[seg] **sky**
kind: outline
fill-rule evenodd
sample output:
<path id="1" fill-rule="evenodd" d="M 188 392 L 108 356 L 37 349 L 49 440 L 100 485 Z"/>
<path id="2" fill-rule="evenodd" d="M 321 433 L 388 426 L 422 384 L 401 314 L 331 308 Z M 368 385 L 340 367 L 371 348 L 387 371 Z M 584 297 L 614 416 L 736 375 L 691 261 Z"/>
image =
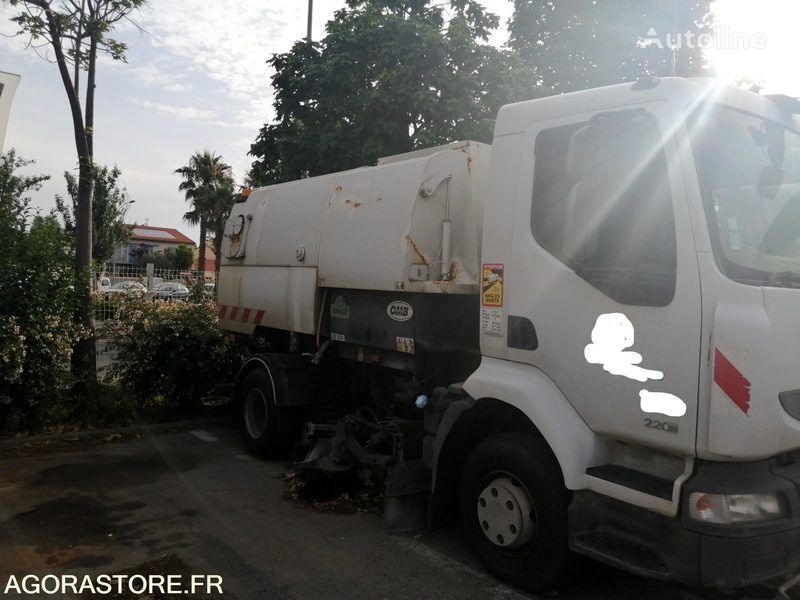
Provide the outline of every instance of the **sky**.
<path id="1" fill-rule="evenodd" d="M 237 182 L 242 180 L 253 159 L 246 154 L 260 127 L 273 116 L 267 61 L 273 53 L 288 51 L 294 41 L 306 36 L 307 0 L 150 0 L 148 6 L 132 16 L 139 28 L 130 23 L 120 24 L 116 37 L 128 43 L 127 64 L 104 59 L 99 66 L 96 92 L 95 159 L 98 164 L 118 165 L 132 201 L 127 221 L 176 228 L 197 239 L 197 230 L 181 220 L 188 205 L 177 188 L 180 180 L 172 171 L 185 164 L 193 152 L 206 149 L 214 151 L 232 165 Z M 33 197 L 36 208 L 51 210 L 55 194 L 65 194 L 63 172 L 75 168 L 75 149 L 66 97 L 55 65 L 43 60 L 25 46 L 25 38 L 13 37 L 17 27 L 7 19 L 15 11 L 0 3 L 0 70 L 23 76 L 13 103 L 4 149 L 16 148 L 20 156 L 37 161 L 27 172 L 49 174 L 52 179 Z M 800 53 L 800 36 L 793 35 L 800 11 L 798 0 L 717 0 L 713 6 L 719 33 L 762 33 L 765 43 L 757 49 L 709 49 L 708 56 L 727 80 L 745 77 L 764 83 L 768 89 L 800 95 L 800 77 L 793 62 Z M 314 0 L 313 39 L 323 38 L 325 24 L 345 0 Z M 489 41 L 501 46 L 508 36 L 504 26 L 512 12 L 512 0 L 481 0 L 488 9 L 500 16 L 502 25 Z"/>

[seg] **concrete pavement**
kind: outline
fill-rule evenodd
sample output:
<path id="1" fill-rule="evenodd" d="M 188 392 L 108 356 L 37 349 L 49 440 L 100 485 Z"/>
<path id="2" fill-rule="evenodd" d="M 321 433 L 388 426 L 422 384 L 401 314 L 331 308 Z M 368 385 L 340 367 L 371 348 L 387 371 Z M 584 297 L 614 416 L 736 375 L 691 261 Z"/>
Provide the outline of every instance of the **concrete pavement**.
<path id="1" fill-rule="evenodd" d="M 461 545 L 457 530 L 425 532 L 417 535 L 391 535 L 383 531 L 379 515 L 321 513 L 298 507 L 288 497 L 281 477 L 286 463 L 259 461 L 245 454 L 233 429 L 213 428 L 99 445 L 78 452 L 0 459 L 0 584 L 11 574 L 56 573 L 89 574 L 169 570 L 223 576 L 225 597 L 282 599 L 359 598 L 513 599 L 529 597 L 486 575 Z M 559 591 L 558 596 L 567 599 L 631 598 L 691 599 L 722 597 L 714 592 L 688 589 L 633 577 L 588 561 L 571 585 Z M 756 597 L 758 590 L 734 597 Z"/>

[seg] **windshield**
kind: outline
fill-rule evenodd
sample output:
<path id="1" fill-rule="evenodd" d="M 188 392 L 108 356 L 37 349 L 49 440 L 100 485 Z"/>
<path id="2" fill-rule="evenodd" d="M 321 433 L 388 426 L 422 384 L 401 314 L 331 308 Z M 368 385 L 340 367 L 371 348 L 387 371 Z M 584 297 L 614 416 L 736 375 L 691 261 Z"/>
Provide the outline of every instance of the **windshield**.
<path id="1" fill-rule="evenodd" d="M 742 283 L 755 285 L 800 287 L 800 135 L 778 123 L 732 109 L 719 107 L 710 109 L 704 107 L 690 122 L 694 152 L 714 249 L 719 266 L 728 277 Z"/>

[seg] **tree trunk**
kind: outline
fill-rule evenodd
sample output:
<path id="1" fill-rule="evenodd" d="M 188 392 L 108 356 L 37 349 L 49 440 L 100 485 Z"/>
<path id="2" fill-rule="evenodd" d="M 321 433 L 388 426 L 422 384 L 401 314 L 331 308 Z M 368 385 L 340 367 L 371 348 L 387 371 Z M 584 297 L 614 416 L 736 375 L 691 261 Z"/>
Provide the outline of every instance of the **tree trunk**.
<path id="1" fill-rule="evenodd" d="M 96 360 L 90 280 L 91 253 L 91 234 L 92 218 L 91 209 L 93 160 L 78 96 L 71 80 L 65 56 L 60 42 L 61 36 L 60 25 L 51 12 L 47 10 L 46 18 L 59 72 L 69 101 L 77 154 L 79 161 L 79 172 L 75 240 L 76 238 L 75 259 L 76 288 L 79 293 L 79 303 L 75 320 L 89 330 L 89 337 L 74 346 L 72 359 L 74 373 L 84 392 L 88 407 L 94 407 L 96 403 L 97 377 L 96 372 Z M 93 89 L 87 89 L 87 99 L 91 93 L 93 99 Z M 94 73 L 91 73 L 92 85 Z"/>
<path id="2" fill-rule="evenodd" d="M 93 206 L 94 176 L 93 143 L 94 98 L 95 86 L 97 43 L 93 35 L 89 47 L 89 60 L 87 76 L 84 128 L 84 135 L 86 142 L 86 155 L 80 157 L 78 189 L 78 202 L 76 222 L 76 270 L 80 287 L 78 320 L 90 333 L 89 337 L 78 345 L 75 350 L 78 356 L 76 375 L 83 385 L 86 396 L 86 408 L 88 413 L 93 413 L 97 404 L 96 344 L 93 319 L 93 310 L 91 294 L 91 275 L 93 239 Z"/>
<path id="3" fill-rule="evenodd" d="M 221 250 L 224 234 L 224 225 L 215 232 L 214 241 L 215 267 L 215 276 L 218 276 L 219 274 L 221 263 Z"/>
<path id="4" fill-rule="evenodd" d="M 75 255 L 76 285 L 79 292 L 79 304 L 76 319 L 89 333 L 88 338 L 78 343 L 73 350 L 73 365 L 76 377 L 81 384 L 86 395 L 87 407 L 90 411 L 95 405 L 97 380 L 96 375 L 96 349 L 93 325 L 93 311 L 91 295 L 92 207 L 93 168 L 90 156 L 81 157 L 79 172 L 75 239 L 76 241 Z"/>
<path id="5" fill-rule="evenodd" d="M 88 153 L 93 161 L 93 134 L 94 112 L 94 105 L 96 69 L 97 41 L 93 36 L 90 41 L 88 70 L 87 75 L 86 104 L 85 111 L 85 134 L 87 143 Z"/>
<path id="6" fill-rule="evenodd" d="M 199 276 L 202 281 L 204 281 L 205 275 L 205 264 L 206 248 L 207 226 L 206 218 L 201 216 L 200 223 L 200 243 L 198 259 L 198 263 Z"/>
<path id="7" fill-rule="evenodd" d="M 91 157 L 85 156 L 80 159 L 77 197 L 75 265 L 79 275 L 84 271 L 88 275 L 91 265 L 92 242 L 91 238 L 92 208 L 91 202 L 92 198 L 92 170 Z"/>
<path id="8" fill-rule="evenodd" d="M 80 92 L 80 70 L 81 64 L 80 59 L 82 43 L 83 27 L 83 18 L 79 19 L 77 33 L 75 37 L 74 47 L 75 55 L 75 61 L 73 69 L 73 80 L 75 93 L 79 98 Z M 85 0 L 81 0 L 81 5 L 80 14 L 85 15 Z"/>

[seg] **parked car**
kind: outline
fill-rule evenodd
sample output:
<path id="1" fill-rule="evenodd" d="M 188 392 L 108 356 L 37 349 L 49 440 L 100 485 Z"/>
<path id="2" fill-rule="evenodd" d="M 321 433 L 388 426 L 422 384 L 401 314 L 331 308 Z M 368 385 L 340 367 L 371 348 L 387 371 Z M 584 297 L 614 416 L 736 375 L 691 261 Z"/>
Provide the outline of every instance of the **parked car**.
<path id="1" fill-rule="evenodd" d="M 140 283 L 133 281 L 122 281 L 114 284 L 109 287 L 103 289 L 103 293 L 106 295 L 116 295 L 121 294 L 125 295 L 134 294 L 146 294 L 146 287 Z"/>
<path id="2" fill-rule="evenodd" d="M 189 290 L 185 285 L 178 283 L 172 283 L 167 282 L 158 284 L 154 288 L 154 296 L 156 299 L 175 300 L 187 300 L 189 295 Z"/>

